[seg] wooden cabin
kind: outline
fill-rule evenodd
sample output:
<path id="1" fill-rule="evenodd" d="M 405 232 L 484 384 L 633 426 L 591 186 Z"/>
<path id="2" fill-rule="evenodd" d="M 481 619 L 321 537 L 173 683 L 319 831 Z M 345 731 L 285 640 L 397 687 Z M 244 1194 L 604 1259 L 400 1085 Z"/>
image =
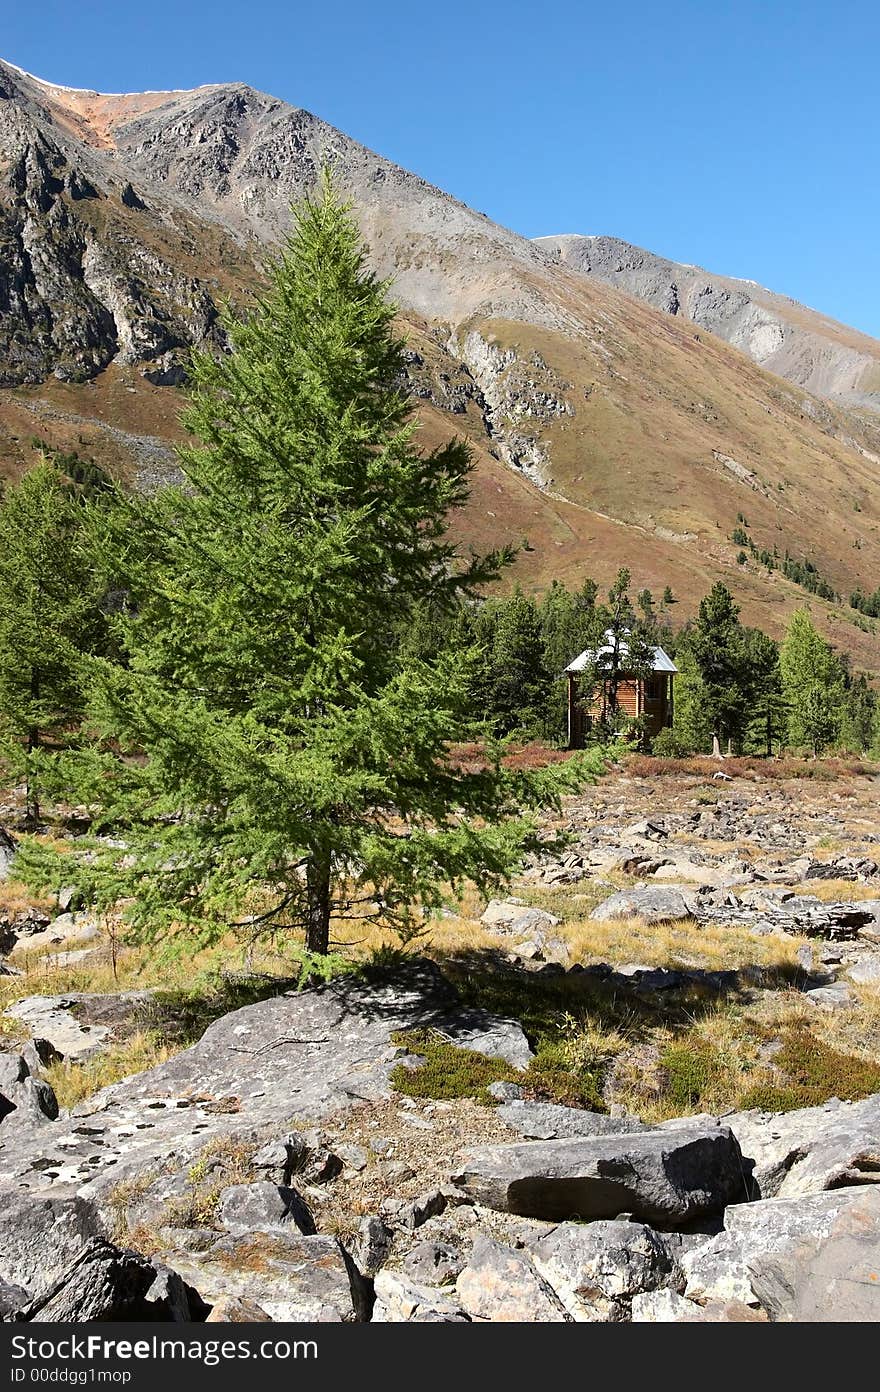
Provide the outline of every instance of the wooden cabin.
<path id="1" fill-rule="evenodd" d="M 659 647 L 652 648 L 652 669 L 648 674 L 639 676 L 626 669 L 627 644 L 620 643 L 617 695 L 618 708 L 630 718 L 643 718 L 646 737 L 650 739 L 673 723 L 674 703 L 673 682 L 678 669 L 665 651 Z M 609 631 L 606 644 L 596 649 L 583 651 L 565 669 L 568 679 L 568 720 L 569 748 L 583 748 L 589 730 L 593 723 L 605 719 L 608 713 L 609 683 L 607 671 L 613 651 L 612 635 Z M 585 672 L 589 681 L 589 689 L 581 692 L 580 687 Z"/>

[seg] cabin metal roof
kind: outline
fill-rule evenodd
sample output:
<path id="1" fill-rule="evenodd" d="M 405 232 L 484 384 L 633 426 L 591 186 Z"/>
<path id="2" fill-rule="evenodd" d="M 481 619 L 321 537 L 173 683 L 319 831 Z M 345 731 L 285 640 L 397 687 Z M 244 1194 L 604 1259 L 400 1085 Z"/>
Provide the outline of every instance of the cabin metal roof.
<path id="1" fill-rule="evenodd" d="M 584 650 L 563 670 L 567 673 L 575 673 L 598 664 L 613 653 L 613 636 L 610 631 L 606 633 L 606 643 L 598 648 Z M 653 647 L 653 652 L 652 671 L 676 674 L 679 670 L 667 653 L 660 647 Z M 628 644 L 622 640 L 619 645 L 619 658 L 624 659 L 628 654 Z"/>

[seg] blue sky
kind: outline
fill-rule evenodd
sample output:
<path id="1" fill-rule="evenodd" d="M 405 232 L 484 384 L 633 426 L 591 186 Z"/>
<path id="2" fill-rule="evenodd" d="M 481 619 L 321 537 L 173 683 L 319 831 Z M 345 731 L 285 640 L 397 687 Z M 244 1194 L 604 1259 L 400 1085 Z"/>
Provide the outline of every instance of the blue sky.
<path id="1" fill-rule="evenodd" d="M 1 0 L 0 55 L 51 81 L 108 91 L 191 86 L 240 79 L 311 111 L 525 236 L 562 232 L 611 233 L 676 259 L 760 281 L 880 337 L 880 290 L 877 67 L 880 54 L 880 9 L 875 0 L 628 0 L 625 4 L 534 0 L 385 0 L 298 4 L 275 0 L 149 0 L 149 4 Z"/>

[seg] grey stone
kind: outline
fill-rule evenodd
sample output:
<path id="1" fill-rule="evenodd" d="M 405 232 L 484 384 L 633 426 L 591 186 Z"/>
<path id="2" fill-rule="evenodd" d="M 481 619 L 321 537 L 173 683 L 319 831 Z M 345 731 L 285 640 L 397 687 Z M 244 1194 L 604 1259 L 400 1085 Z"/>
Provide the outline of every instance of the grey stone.
<path id="1" fill-rule="evenodd" d="M 279 1111 L 293 1125 L 299 1117 L 314 1122 L 352 1106 L 389 1097 L 399 1049 L 391 1038 L 398 1030 L 435 1027 L 454 1043 L 524 1066 L 532 1056 L 520 1024 L 463 1005 L 455 991 L 434 965 L 415 958 L 408 966 L 376 982 L 346 976 L 310 990 L 282 994 L 228 1014 L 209 1026 L 199 1043 L 154 1068 L 100 1091 L 51 1128 L 51 1148 L 31 1124 L 0 1128 L 0 1181 L 44 1192 L 69 1186 L 86 1193 L 104 1193 L 125 1177 L 175 1156 L 183 1168 L 213 1140 L 229 1137 L 268 1138 L 278 1135 Z M 52 1038 L 43 1027 L 34 1032 Z"/>
<path id="2" fill-rule="evenodd" d="M 732 1114 L 724 1118 L 740 1143 L 753 1195 L 761 1197 L 785 1197 L 820 1193 L 824 1190 L 869 1182 L 880 1167 L 880 1093 L 850 1104 L 834 1098 L 821 1106 L 777 1114 L 754 1111 Z"/>
<path id="3" fill-rule="evenodd" d="M 23 1287 L 36 1296 L 60 1278 L 81 1254 L 92 1238 L 102 1238 L 106 1235 L 95 1205 L 81 1198 L 41 1198 L 21 1191 L 6 1190 L 0 1196 L 0 1278 L 11 1285 Z"/>
<path id="4" fill-rule="evenodd" d="M 497 1118 L 525 1138 L 545 1140 L 609 1134 L 618 1135 L 649 1129 L 636 1118 L 606 1115 L 556 1104 L 514 1100 L 499 1107 L 496 1112 Z"/>
<path id="5" fill-rule="evenodd" d="M 437 1188 L 425 1192 L 410 1202 L 404 1202 L 396 1212 L 396 1220 L 400 1226 L 412 1230 L 423 1225 L 429 1219 L 443 1213 L 447 1205 L 447 1199 L 443 1189 Z"/>
<path id="6" fill-rule="evenodd" d="M 402 1273 L 383 1270 L 378 1273 L 375 1282 L 375 1304 L 372 1315 L 372 1322 L 467 1322 L 467 1317 L 458 1302 L 451 1297 L 449 1293 L 412 1280 Z"/>
<path id="7" fill-rule="evenodd" d="M 852 1004 L 854 999 L 852 990 L 844 983 L 840 982 L 809 989 L 804 992 L 804 999 L 810 1004 L 825 1011 L 832 1011 L 847 1008 Z"/>
<path id="8" fill-rule="evenodd" d="M 99 1238 L 92 1238 L 69 1268 L 59 1279 L 31 1301 L 20 1314 L 19 1319 L 32 1323 L 71 1323 L 144 1319 L 149 1316 L 148 1294 L 156 1279 L 156 1270 L 150 1262 L 134 1252 L 122 1250 Z"/>
<path id="9" fill-rule="evenodd" d="M 573 1319 L 586 1322 L 620 1321 L 628 1318 L 632 1297 L 638 1293 L 674 1283 L 680 1278 L 671 1254 L 659 1234 L 642 1224 L 618 1221 L 598 1221 L 588 1224 L 563 1223 L 529 1249 L 535 1266 L 562 1302 Z"/>
<path id="10" fill-rule="evenodd" d="M 597 921 L 605 921 L 622 918 L 640 918 L 649 923 L 687 920 L 693 918 L 692 909 L 681 890 L 671 887 L 650 886 L 619 891 L 598 905 L 590 914 L 590 918 Z"/>
<path id="11" fill-rule="evenodd" d="M 880 1316 L 880 1192 L 874 1185 L 842 1191 L 846 1199 L 834 1214 L 826 1231 L 808 1230 L 792 1243 L 769 1250 L 766 1246 L 747 1259 L 749 1277 L 756 1296 L 774 1322 L 845 1322 L 878 1323 Z"/>
<path id="12" fill-rule="evenodd" d="M 125 991 L 102 994 L 74 992 L 61 996 L 28 996 L 8 1007 L 7 1013 L 30 1029 L 34 1037 L 44 1039 L 65 1058 L 72 1061 L 81 1061 L 99 1052 L 114 1040 L 114 1030 L 120 1026 L 128 1027 L 144 1014 L 154 995 L 153 991 Z"/>
<path id="13" fill-rule="evenodd" d="M 58 916 L 43 930 L 32 934 L 26 939 L 26 943 L 18 946 L 19 953 L 25 947 L 28 952 L 40 952 L 62 943 L 89 941 L 96 939 L 100 936 L 98 925 L 94 917 L 88 914 L 74 913 L 63 913 Z"/>
<path id="14" fill-rule="evenodd" d="M 19 1124 L 24 1120 L 41 1122 L 54 1120 L 58 1117 L 59 1109 L 55 1093 L 48 1083 L 34 1074 L 25 1054 L 0 1053 L 0 1122 L 7 1125 Z"/>
<path id="15" fill-rule="evenodd" d="M 864 1231 L 868 1245 L 850 1250 L 851 1260 L 858 1265 L 861 1250 L 866 1283 L 880 1261 L 880 1189 L 870 1186 L 859 1186 L 815 1194 L 732 1206 L 725 1213 L 724 1230 L 705 1244 L 684 1254 L 681 1262 L 686 1278 L 685 1294 L 697 1300 L 739 1301 L 746 1304 L 763 1304 L 776 1319 L 785 1305 L 780 1286 L 787 1279 L 793 1292 L 799 1284 L 793 1273 L 801 1266 L 805 1284 L 816 1298 L 815 1273 L 824 1266 L 823 1254 L 834 1257 L 839 1239 L 848 1247 L 850 1238 Z M 833 1292 L 829 1285 L 823 1296 L 829 1312 L 824 1318 L 846 1318 L 842 1313 L 830 1314 L 858 1297 L 858 1292 Z M 880 1291 L 872 1296 L 872 1308 L 880 1313 Z"/>
<path id="16" fill-rule="evenodd" d="M 498 1101 L 507 1102 L 522 1099 L 523 1089 L 518 1085 L 510 1082 L 496 1081 L 487 1086 L 486 1091 Z"/>
<path id="17" fill-rule="evenodd" d="M 415 1245 L 403 1258 L 400 1263 L 400 1271 L 407 1277 L 417 1283 L 433 1286 L 441 1286 L 449 1282 L 454 1282 L 465 1263 L 461 1251 L 450 1243 L 425 1240 Z"/>
<path id="18" fill-rule="evenodd" d="M 506 934 L 516 935 L 522 938 L 531 937 L 543 930 L 557 926 L 560 921 L 557 917 L 540 909 L 524 905 L 516 901 L 507 900 L 503 901 L 491 900 L 480 920 L 486 926 Z"/>
<path id="19" fill-rule="evenodd" d="M 378 1214 L 362 1218 L 359 1226 L 353 1255 L 359 1270 L 367 1275 L 374 1275 L 385 1263 L 393 1240 L 393 1232 Z"/>
<path id="20" fill-rule="evenodd" d="M 18 846 L 17 840 L 4 828 L 0 827 L 0 881 L 8 878 Z"/>
<path id="21" fill-rule="evenodd" d="M 880 982 L 880 955 L 874 955 L 867 957 L 863 957 L 849 964 L 847 968 L 847 973 L 850 979 L 857 984 L 875 984 Z"/>
<path id="22" fill-rule="evenodd" d="M 461 1306 L 472 1319 L 496 1322 L 567 1322 L 571 1318 L 558 1298 L 525 1253 L 506 1247 L 481 1233 L 475 1241 L 467 1264 L 457 1278 L 456 1291 Z"/>
<path id="23" fill-rule="evenodd" d="M 240 1184 L 227 1187 L 221 1192 L 218 1202 L 218 1215 L 220 1223 L 229 1233 L 238 1234 L 259 1231 L 271 1233 L 286 1231 L 293 1228 L 306 1235 L 316 1233 L 315 1221 L 304 1199 L 295 1189 L 265 1181 L 253 1184 Z"/>
<path id="24" fill-rule="evenodd" d="M 201 1298 L 214 1308 L 221 1299 L 229 1298 L 258 1304 L 274 1321 L 311 1322 L 357 1322 L 369 1317 L 370 1298 L 366 1284 L 342 1245 L 330 1236 L 259 1232 L 221 1238 L 206 1251 L 168 1254 L 168 1259 L 181 1277 L 197 1289 Z"/>
<path id="25" fill-rule="evenodd" d="M 613 1218 L 624 1212 L 649 1222 L 660 1221 L 673 1227 L 718 1211 L 743 1195 L 742 1157 L 730 1129 L 698 1122 L 675 1130 L 648 1130 L 634 1134 L 482 1146 L 465 1151 L 453 1182 L 480 1203 L 500 1210 L 549 1220 Z"/>

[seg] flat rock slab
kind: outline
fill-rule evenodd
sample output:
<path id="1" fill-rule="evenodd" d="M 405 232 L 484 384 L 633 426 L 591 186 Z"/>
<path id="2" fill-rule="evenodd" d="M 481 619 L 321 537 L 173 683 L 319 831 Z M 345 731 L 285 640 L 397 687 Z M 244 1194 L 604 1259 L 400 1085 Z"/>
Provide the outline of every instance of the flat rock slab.
<path id="1" fill-rule="evenodd" d="M 45 1039 L 67 1060 L 79 1062 L 99 1052 L 113 1040 L 116 1031 L 122 1027 L 130 1029 L 150 1004 L 154 991 L 126 991 L 102 994 L 72 992 L 65 995 L 27 997 L 8 1007 L 6 1013 L 26 1026 L 33 1037 Z"/>
<path id="2" fill-rule="evenodd" d="M 41 1126 L 20 1124 L 10 1136 L 0 1126 L 0 1181 L 44 1192 L 103 1193 L 125 1175 L 184 1163 L 216 1137 L 269 1138 L 305 1119 L 312 1123 L 359 1102 L 387 1098 L 391 1092 L 389 1076 L 401 1051 L 391 1038 L 395 1032 L 420 1027 L 438 1028 L 452 1043 L 525 1067 L 532 1055 L 519 1023 L 462 1006 L 455 990 L 434 965 L 417 960 L 376 984 L 350 976 L 302 993 L 287 993 L 232 1012 L 213 1023 L 196 1045 L 155 1068 L 104 1089 L 57 1122 Z"/>
<path id="3" fill-rule="evenodd" d="M 689 920 L 694 917 L 690 903 L 681 890 L 670 886 L 650 886 L 617 892 L 598 905 L 590 914 L 591 920 L 602 921 L 629 918 L 639 918 L 649 923 Z"/>
<path id="4" fill-rule="evenodd" d="M 335 1238 L 323 1235 L 271 1234 L 260 1232 L 222 1238 L 203 1253 L 173 1253 L 168 1259 L 174 1270 L 210 1305 L 232 1299 L 257 1304 L 274 1321 L 309 1322 L 358 1322 L 369 1318 L 369 1297 L 367 1287 L 347 1253 Z"/>
<path id="5" fill-rule="evenodd" d="M 720 1210 L 743 1196 L 742 1160 L 739 1147 L 730 1129 L 709 1123 L 664 1130 L 648 1130 L 635 1134 L 483 1146 L 465 1151 L 453 1182 L 478 1202 L 494 1209 L 552 1221 L 605 1219 L 628 1213 L 639 1219 L 675 1226 Z"/>
<path id="6" fill-rule="evenodd" d="M 774 1114 L 752 1111 L 730 1115 L 724 1119 L 739 1141 L 754 1197 L 793 1197 L 873 1181 L 880 1170 L 880 1094 L 876 1094 L 853 1104 L 835 1098 L 821 1106 Z"/>
<path id="7" fill-rule="evenodd" d="M 525 1252 L 506 1247 L 484 1234 L 480 1234 L 475 1241 L 468 1263 L 457 1278 L 456 1292 L 460 1305 L 472 1320 L 498 1322 L 568 1322 L 571 1318 L 558 1297 L 541 1276 Z"/>
<path id="8" fill-rule="evenodd" d="M 101 936 L 95 917 L 86 913 L 63 913 L 55 918 L 44 930 L 20 939 L 16 946 L 14 956 L 21 956 L 27 953 L 42 952 L 59 944 L 77 941 L 91 941 Z"/>
<path id="9" fill-rule="evenodd" d="M 603 1114 L 556 1104 L 513 1100 L 497 1108 L 496 1117 L 520 1135 L 528 1139 L 550 1140 L 611 1134 L 618 1135 L 650 1129 L 636 1118 L 616 1118 Z"/>

